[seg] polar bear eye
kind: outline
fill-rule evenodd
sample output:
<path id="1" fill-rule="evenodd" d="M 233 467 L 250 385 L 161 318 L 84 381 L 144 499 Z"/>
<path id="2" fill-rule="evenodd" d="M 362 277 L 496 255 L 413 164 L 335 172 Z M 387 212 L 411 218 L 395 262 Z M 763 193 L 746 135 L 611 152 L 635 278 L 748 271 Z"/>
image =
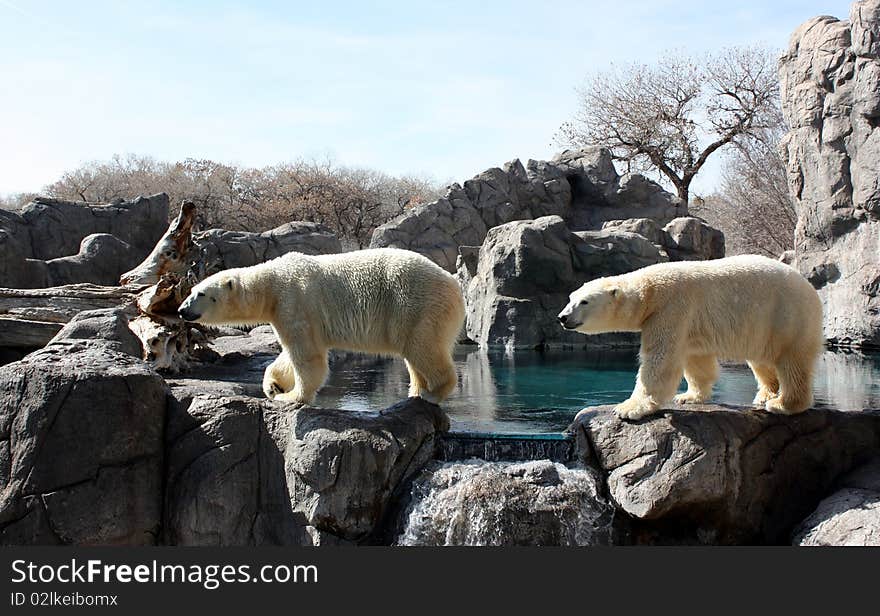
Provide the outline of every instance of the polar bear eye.
<path id="1" fill-rule="evenodd" d="M 580 305 L 588 305 L 588 300 L 581 300 Z"/>

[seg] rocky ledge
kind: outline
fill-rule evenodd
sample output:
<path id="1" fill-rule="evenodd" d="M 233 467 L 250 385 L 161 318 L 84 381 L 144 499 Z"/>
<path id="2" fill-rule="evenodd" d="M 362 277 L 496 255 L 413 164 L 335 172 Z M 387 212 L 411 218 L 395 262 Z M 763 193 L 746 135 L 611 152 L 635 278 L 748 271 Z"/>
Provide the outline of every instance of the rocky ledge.
<path id="1" fill-rule="evenodd" d="M 531 445 L 535 460 L 487 459 L 497 447 L 476 447 L 474 435 L 447 438 L 449 420 L 439 407 L 414 398 L 377 412 L 361 413 L 332 409 L 296 408 L 263 399 L 243 370 L 256 370 L 274 353 L 274 343 L 265 332 L 220 338 L 208 361 L 191 374 L 167 381 L 138 358 L 139 346 L 120 309 L 80 313 L 44 348 L 0 369 L 0 544 L 354 545 L 359 544 L 780 544 L 877 544 L 880 525 L 879 497 L 880 411 L 842 412 L 815 409 L 793 418 L 715 406 L 672 410 L 641 422 L 622 422 L 607 408 L 586 409 L 573 421 L 567 441 L 555 439 L 551 448 Z"/>

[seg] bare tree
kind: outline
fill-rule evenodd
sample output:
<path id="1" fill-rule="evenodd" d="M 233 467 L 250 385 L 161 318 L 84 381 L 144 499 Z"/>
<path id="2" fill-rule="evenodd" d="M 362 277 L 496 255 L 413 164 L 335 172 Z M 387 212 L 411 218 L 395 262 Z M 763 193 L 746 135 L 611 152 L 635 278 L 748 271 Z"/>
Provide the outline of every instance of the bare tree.
<path id="1" fill-rule="evenodd" d="M 199 228 L 219 227 L 247 231 L 263 231 L 293 220 L 307 220 L 327 225 L 350 247 L 365 247 L 375 228 L 418 203 L 438 197 L 439 188 L 429 180 L 410 176 L 394 177 L 374 170 L 339 166 L 328 160 L 301 160 L 258 169 L 226 164 L 204 159 L 189 159 L 174 163 L 160 162 L 148 157 L 115 156 L 109 161 L 88 163 L 67 173 L 45 189 L 53 197 L 100 203 L 160 192 L 168 193 L 173 204 L 187 199 L 197 205 Z"/>
<path id="2" fill-rule="evenodd" d="M 5 195 L 0 194 L 0 210 L 3 210 L 13 212 L 19 212 L 25 204 L 32 200 L 35 195 L 30 193 L 14 193 Z"/>
<path id="3" fill-rule="evenodd" d="M 561 144 L 578 146 L 597 145 L 608 147 L 616 160 L 625 162 L 629 170 L 654 170 L 668 180 L 683 200 L 689 201 L 691 183 L 712 154 L 731 143 L 744 143 L 772 126 L 772 116 L 778 105 L 779 90 L 774 53 L 761 47 L 729 48 L 703 60 L 680 53 L 667 53 L 655 65 L 639 64 L 611 68 L 592 77 L 580 92 L 579 110 L 573 120 L 562 125 L 555 139 Z"/>
<path id="4" fill-rule="evenodd" d="M 719 192 L 692 206 L 691 210 L 725 233 L 727 254 L 757 253 L 775 258 L 793 248 L 794 232 L 797 216 L 788 189 L 786 168 L 779 152 L 779 143 L 785 129 L 780 115 L 776 125 L 762 133 L 758 138 L 736 144 L 726 158 Z"/>

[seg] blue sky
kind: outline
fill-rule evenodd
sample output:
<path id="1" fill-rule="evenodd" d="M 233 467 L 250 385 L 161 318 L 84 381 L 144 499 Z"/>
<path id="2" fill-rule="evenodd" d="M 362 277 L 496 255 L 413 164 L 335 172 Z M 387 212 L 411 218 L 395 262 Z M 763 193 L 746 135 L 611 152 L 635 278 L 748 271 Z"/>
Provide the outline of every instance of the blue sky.
<path id="1" fill-rule="evenodd" d="M 0 193 L 37 190 L 85 160 L 107 159 L 115 153 L 138 153 L 169 160 L 198 157 L 257 166 L 303 157 L 330 156 L 342 164 L 373 167 L 392 173 L 419 173 L 440 181 L 461 180 L 513 158 L 545 158 L 553 155 L 552 134 L 576 110 L 576 88 L 591 71 L 615 62 L 652 59 L 670 47 L 702 52 L 725 46 L 759 42 L 783 49 L 793 28 L 812 16 L 826 14 L 847 18 L 850 2 L 841 0 L 743 0 L 734 3 L 652 0 L 581 2 L 445 2 L 389 1 L 367 2 L 169 2 L 0 0 Z M 697 192 L 710 190 L 718 175 L 715 168 L 697 182 Z"/>

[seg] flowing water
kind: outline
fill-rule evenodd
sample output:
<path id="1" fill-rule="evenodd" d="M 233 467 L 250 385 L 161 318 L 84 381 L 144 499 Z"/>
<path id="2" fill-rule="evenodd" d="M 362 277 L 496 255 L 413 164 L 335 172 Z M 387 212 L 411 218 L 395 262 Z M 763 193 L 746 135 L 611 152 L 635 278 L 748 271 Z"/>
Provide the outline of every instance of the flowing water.
<path id="1" fill-rule="evenodd" d="M 542 352 L 524 351 L 509 354 L 461 346 L 454 354 L 460 383 L 443 406 L 452 419 L 453 430 L 461 432 L 520 433 L 557 433 L 566 428 L 578 410 L 587 406 L 618 403 L 628 397 L 634 384 L 638 360 L 633 352 L 607 351 L 595 352 L 562 350 Z M 402 360 L 349 354 L 336 357 L 332 364 L 330 378 L 316 400 L 318 405 L 353 410 L 378 410 L 407 396 L 408 373 Z M 880 356 L 829 352 L 821 356 L 814 384 L 816 406 L 846 410 L 880 407 Z M 734 405 L 748 405 L 754 396 L 756 385 L 747 365 L 723 366 L 712 401 Z"/>
<path id="2" fill-rule="evenodd" d="M 613 508 L 599 495 L 596 477 L 588 470 L 567 467 L 547 460 L 528 462 L 483 462 L 473 460 L 456 463 L 433 463 L 413 482 L 410 505 L 402 517 L 402 530 L 397 539 L 398 545 L 605 545 L 611 543 Z"/>

